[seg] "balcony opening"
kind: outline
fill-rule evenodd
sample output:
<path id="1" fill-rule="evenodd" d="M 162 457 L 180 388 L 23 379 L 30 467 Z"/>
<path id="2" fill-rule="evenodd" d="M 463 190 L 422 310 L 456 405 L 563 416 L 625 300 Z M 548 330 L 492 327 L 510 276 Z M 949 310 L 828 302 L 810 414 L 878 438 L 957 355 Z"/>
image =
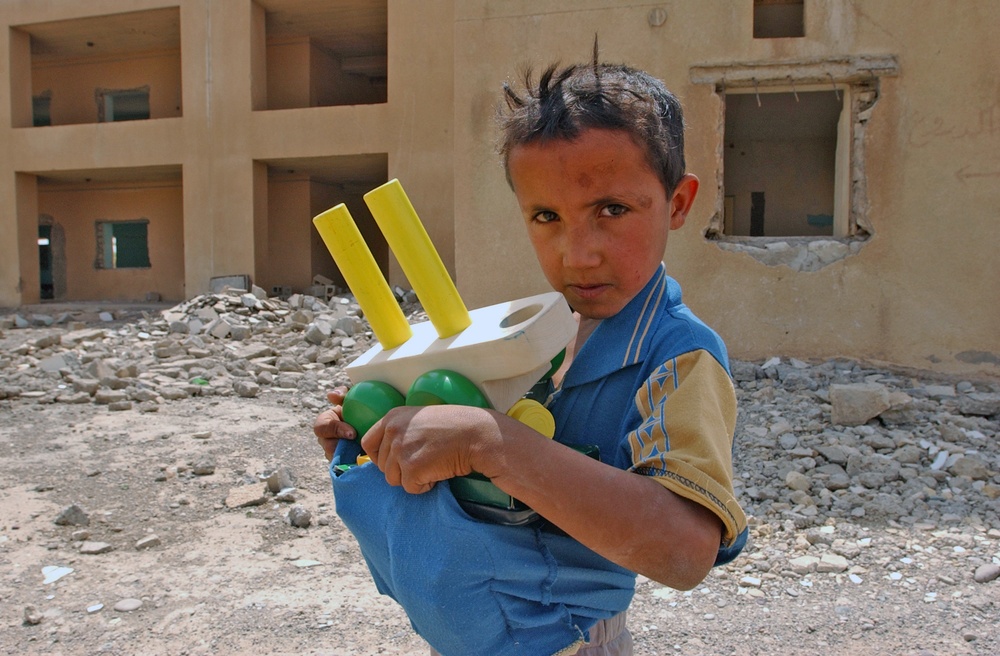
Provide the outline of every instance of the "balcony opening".
<path id="1" fill-rule="evenodd" d="M 390 252 L 384 237 L 367 208 L 362 195 L 388 181 L 388 156 L 384 153 L 307 158 L 260 161 L 262 192 L 266 187 L 266 207 L 255 213 L 255 231 L 260 237 L 259 242 L 266 251 L 257 253 L 257 283 L 266 289 L 281 290 L 278 296 L 290 293 L 308 293 L 318 297 L 328 295 L 333 287 L 341 293 L 347 292 L 346 282 L 311 221 L 313 217 L 341 203 L 345 203 L 384 276 L 388 277 Z M 332 283 L 315 283 L 324 278 Z"/>
<path id="2" fill-rule="evenodd" d="M 180 7 L 164 8 L 20 25 L 12 28 L 10 53 L 11 79 L 12 127 L 29 127 L 33 125 L 73 125 L 110 121 L 169 118 L 182 116 Z M 94 112 L 95 90 L 105 96 L 97 98 L 99 111 Z"/>
<path id="3" fill-rule="evenodd" d="M 387 102 L 388 40 L 388 13 L 386 0 L 361 3 L 337 0 L 256 0 L 263 14 L 262 23 L 263 39 L 259 36 L 254 48 L 262 53 L 253 55 L 254 108 L 271 110 L 346 105 L 379 104 Z"/>

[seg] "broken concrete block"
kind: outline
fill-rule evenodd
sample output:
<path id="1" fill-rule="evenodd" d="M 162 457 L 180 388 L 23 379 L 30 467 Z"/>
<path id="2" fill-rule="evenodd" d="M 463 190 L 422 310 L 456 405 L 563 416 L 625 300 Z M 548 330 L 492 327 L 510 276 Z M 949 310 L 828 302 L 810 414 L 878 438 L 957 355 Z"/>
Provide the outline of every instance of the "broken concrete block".
<path id="1" fill-rule="evenodd" d="M 260 484 L 248 485 L 238 487 L 231 489 L 226 498 L 225 503 L 226 507 L 231 509 L 255 506 L 264 504 L 267 499 L 266 493 L 268 488 L 265 482 Z"/>
<path id="2" fill-rule="evenodd" d="M 829 396 L 832 408 L 831 420 L 835 425 L 854 426 L 860 426 L 866 423 L 891 407 L 888 389 L 884 386 L 876 383 L 858 383 L 860 384 L 831 385 L 829 389 Z"/>

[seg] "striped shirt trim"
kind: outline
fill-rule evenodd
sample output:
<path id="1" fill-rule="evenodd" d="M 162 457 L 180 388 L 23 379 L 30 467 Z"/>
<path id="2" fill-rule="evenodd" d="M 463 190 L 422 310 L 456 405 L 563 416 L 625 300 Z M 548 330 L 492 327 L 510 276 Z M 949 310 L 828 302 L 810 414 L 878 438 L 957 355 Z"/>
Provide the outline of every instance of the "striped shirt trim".
<path id="1" fill-rule="evenodd" d="M 665 266 L 661 263 L 658 270 L 658 279 L 656 283 L 650 290 L 646 298 L 633 332 L 622 363 L 622 367 L 640 362 L 640 357 L 642 350 L 642 346 L 657 315 L 656 308 L 660 307 L 664 295 L 667 289 L 667 285 L 665 273 Z"/>

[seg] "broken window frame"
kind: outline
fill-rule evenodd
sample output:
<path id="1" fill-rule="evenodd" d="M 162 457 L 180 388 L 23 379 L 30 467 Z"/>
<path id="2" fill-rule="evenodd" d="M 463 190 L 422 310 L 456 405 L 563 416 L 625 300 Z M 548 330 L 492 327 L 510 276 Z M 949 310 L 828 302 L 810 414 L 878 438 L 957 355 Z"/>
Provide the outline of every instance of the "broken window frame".
<path id="1" fill-rule="evenodd" d="M 722 242 L 759 243 L 794 240 L 808 242 L 825 240 L 854 241 L 867 239 L 874 233 L 867 215 L 867 196 L 864 172 L 866 123 L 879 97 L 881 77 L 898 76 L 899 68 L 894 56 L 888 55 L 859 55 L 807 61 L 736 62 L 732 63 L 694 66 L 689 70 L 692 83 L 712 85 L 719 98 L 719 131 L 716 150 L 718 166 L 715 210 L 704 233 L 706 239 Z M 725 145 L 725 97 L 727 93 L 752 93 L 805 91 L 836 88 L 843 97 L 844 106 L 838 126 L 838 139 L 836 155 L 834 213 L 834 236 L 796 237 L 753 237 L 728 235 L 725 231 L 724 149 Z"/>
<path id="2" fill-rule="evenodd" d="M 813 84 L 774 84 L 762 88 L 758 85 L 747 87 L 728 87 L 719 91 L 722 114 L 723 145 L 729 140 L 725 134 L 727 95 L 757 95 L 759 101 L 760 97 L 771 94 L 803 94 L 817 92 L 835 92 L 841 103 L 840 113 L 836 128 L 836 151 L 834 156 L 833 205 L 833 218 L 832 235 L 796 235 L 772 238 L 780 239 L 797 238 L 823 239 L 849 237 L 858 234 L 858 227 L 850 210 L 851 196 L 851 150 L 848 146 L 852 141 L 853 87 L 846 84 L 825 85 Z M 724 204 L 722 236 L 736 238 L 768 239 L 773 237 L 759 236 L 748 234 L 733 234 L 729 223 L 725 221 L 726 209 Z M 725 151 L 720 160 L 720 188 L 724 198 L 730 198 L 725 187 Z"/>

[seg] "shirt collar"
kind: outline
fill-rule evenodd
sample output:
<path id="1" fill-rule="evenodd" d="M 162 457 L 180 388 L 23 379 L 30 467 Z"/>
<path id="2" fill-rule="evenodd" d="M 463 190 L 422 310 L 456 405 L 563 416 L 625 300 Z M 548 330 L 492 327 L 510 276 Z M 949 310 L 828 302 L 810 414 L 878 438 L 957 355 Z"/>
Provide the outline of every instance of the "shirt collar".
<path id="1" fill-rule="evenodd" d="M 650 343 L 659 313 L 681 303 L 681 289 L 675 281 L 666 276 L 665 266 L 662 262 L 643 289 L 617 314 L 604 320 L 599 324 L 575 357 L 563 381 L 563 388 L 584 384 L 609 375 L 620 369 L 643 361 L 650 348 Z"/>

